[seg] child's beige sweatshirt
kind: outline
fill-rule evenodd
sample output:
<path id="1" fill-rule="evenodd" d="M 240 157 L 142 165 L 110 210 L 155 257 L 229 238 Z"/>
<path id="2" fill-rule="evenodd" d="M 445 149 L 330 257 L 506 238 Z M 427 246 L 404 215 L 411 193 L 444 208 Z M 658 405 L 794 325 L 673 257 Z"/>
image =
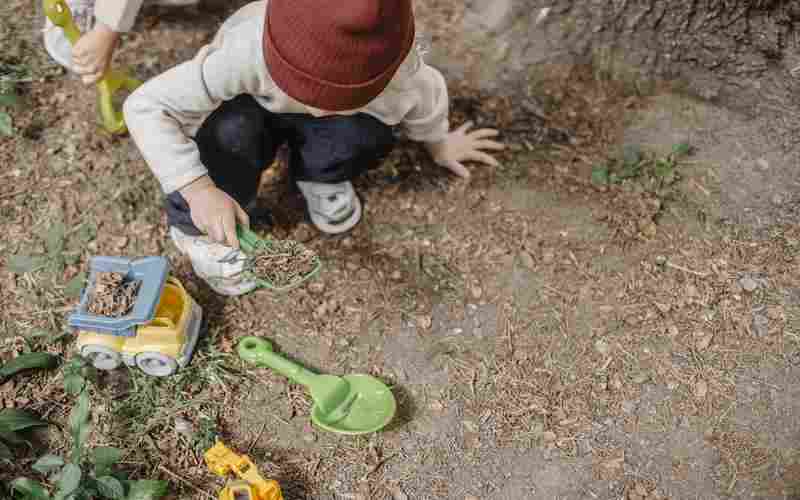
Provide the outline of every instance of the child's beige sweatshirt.
<path id="1" fill-rule="evenodd" d="M 267 5 L 266 0 L 247 4 L 225 22 L 211 43 L 203 47 L 193 59 L 183 63 L 150 80 L 129 96 L 124 105 L 125 120 L 133 138 L 166 193 L 178 190 L 208 172 L 200 161 L 198 148 L 192 139 L 207 116 L 223 102 L 242 94 L 250 94 L 267 110 L 274 113 L 311 114 L 310 108 L 291 98 L 274 83 L 264 62 L 262 47 L 262 34 Z M 370 115 L 391 126 L 402 125 L 411 140 L 437 143 L 444 139 L 449 129 L 449 99 L 445 81 L 440 72 L 424 63 L 416 50 L 412 50 L 408 57 L 383 93 L 359 111 Z"/>
<path id="2" fill-rule="evenodd" d="M 95 19 L 116 32 L 125 32 L 130 30 L 133 26 L 139 11 L 144 0 L 96 0 L 94 11 Z"/>

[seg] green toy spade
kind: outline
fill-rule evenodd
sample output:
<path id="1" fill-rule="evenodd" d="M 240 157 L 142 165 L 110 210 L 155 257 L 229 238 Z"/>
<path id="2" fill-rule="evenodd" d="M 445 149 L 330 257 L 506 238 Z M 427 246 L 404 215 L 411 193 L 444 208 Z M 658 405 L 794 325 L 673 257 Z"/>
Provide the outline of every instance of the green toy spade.
<path id="1" fill-rule="evenodd" d="M 238 346 L 239 356 L 246 361 L 275 370 L 291 380 L 308 388 L 314 403 L 311 416 L 313 422 L 320 427 L 331 432 L 354 435 L 375 432 L 385 427 L 392 419 L 396 411 L 396 401 L 391 391 L 384 383 L 369 375 L 347 375 L 343 377 L 316 374 L 274 353 L 270 342 L 260 337 L 245 337 Z"/>
<path id="2" fill-rule="evenodd" d="M 140 86 L 142 82 L 119 71 L 109 70 L 97 84 L 99 110 L 103 125 L 107 132 L 115 135 L 127 133 L 122 111 L 115 111 L 112 99 L 114 94 L 121 88 L 131 92 Z M 65 0 L 43 0 L 43 7 L 46 15 L 54 25 L 62 28 L 69 42 L 74 45 L 79 39 L 81 34 L 75 24 L 71 13 Z"/>

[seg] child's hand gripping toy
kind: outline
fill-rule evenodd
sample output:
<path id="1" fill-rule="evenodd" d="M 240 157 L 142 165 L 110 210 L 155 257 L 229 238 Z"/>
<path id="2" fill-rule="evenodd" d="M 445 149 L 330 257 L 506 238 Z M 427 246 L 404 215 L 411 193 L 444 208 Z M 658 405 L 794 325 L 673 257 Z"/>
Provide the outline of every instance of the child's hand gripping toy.
<path id="1" fill-rule="evenodd" d="M 281 489 L 276 481 L 263 478 L 258 471 L 256 466 L 247 456 L 239 455 L 232 451 L 221 442 L 217 442 L 217 444 L 206 452 L 204 457 L 209 470 L 219 476 L 224 477 L 230 474 L 235 475 L 238 479 L 229 482 L 219 493 L 219 500 L 283 500 Z"/>
<path id="2" fill-rule="evenodd" d="M 122 112 L 114 109 L 112 98 L 115 93 L 121 89 L 131 92 L 140 86 L 142 82 L 120 71 L 109 70 L 97 84 L 98 92 L 98 105 L 103 126 L 105 130 L 114 135 L 123 134 L 127 131 Z M 73 45 L 77 42 L 81 35 L 74 22 L 68 6 L 64 0 L 43 0 L 44 12 L 53 24 L 63 29 L 67 38 Z"/>

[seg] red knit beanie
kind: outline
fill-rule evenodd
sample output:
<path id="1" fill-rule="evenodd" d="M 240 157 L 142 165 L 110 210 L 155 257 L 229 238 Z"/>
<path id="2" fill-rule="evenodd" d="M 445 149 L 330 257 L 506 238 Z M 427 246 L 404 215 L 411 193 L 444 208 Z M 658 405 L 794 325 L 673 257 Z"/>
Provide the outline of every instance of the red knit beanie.
<path id="1" fill-rule="evenodd" d="M 265 62 L 274 81 L 288 95 L 304 104 L 327 111 L 345 111 L 363 107 L 380 94 L 388 84 L 412 47 L 415 33 L 412 0 L 268 0 L 263 40 Z"/>

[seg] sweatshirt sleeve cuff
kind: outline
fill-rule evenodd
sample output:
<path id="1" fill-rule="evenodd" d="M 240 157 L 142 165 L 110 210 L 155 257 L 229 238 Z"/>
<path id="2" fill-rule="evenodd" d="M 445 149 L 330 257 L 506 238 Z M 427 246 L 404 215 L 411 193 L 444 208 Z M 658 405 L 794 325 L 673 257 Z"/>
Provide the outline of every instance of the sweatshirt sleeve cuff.
<path id="1" fill-rule="evenodd" d="M 198 166 L 180 174 L 167 177 L 158 178 L 165 195 L 179 190 L 204 176 L 208 173 L 206 168 L 202 166 Z"/>
<path id="2" fill-rule="evenodd" d="M 95 3 L 95 19 L 111 29 L 116 32 L 126 32 L 131 30 L 134 24 L 143 0 L 106 0 Z"/>

